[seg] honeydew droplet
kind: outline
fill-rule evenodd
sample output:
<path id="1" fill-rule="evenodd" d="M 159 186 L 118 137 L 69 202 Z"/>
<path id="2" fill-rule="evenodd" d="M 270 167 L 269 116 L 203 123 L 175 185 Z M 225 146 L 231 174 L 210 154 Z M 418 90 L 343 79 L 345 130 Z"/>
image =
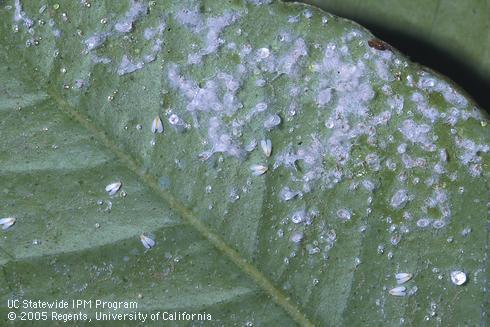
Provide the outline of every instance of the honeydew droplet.
<path id="1" fill-rule="evenodd" d="M 466 283 L 467 279 L 467 277 L 465 273 L 461 271 L 452 271 L 450 275 L 451 279 L 451 280 L 455 285 L 460 286 Z"/>
<path id="2" fill-rule="evenodd" d="M 180 120 L 180 118 L 175 114 L 171 114 L 168 119 L 168 120 L 171 125 L 175 125 L 179 124 Z"/>

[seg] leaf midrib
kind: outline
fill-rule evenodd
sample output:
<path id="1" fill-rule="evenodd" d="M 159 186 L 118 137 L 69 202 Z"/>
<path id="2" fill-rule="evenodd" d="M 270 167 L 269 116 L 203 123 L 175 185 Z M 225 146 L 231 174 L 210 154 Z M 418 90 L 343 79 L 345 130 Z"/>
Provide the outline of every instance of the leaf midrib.
<path id="1" fill-rule="evenodd" d="M 92 133 L 93 137 L 97 139 L 109 149 L 127 168 L 138 176 L 151 190 L 157 194 L 167 203 L 169 207 L 176 211 L 185 222 L 195 229 L 215 247 L 218 251 L 222 253 L 228 258 L 243 272 L 248 276 L 264 291 L 271 297 L 273 301 L 281 307 L 301 326 L 315 326 L 297 306 L 291 302 L 290 298 L 274 286 L 272 282 L 255 267 L 252 265 L 235 250 L 226 243 L 221 237 L 216 234 L 204 223 L 200 220 L 183 204 L 170 193 L 161 189 L 156 178 L 150 174 L 146 173 L 142 166 L 138 164 L 137 160 L 117 147 L 117 145 L 88 117 L 75 110 L 65 99 L 58 95 L 56 91 L 48 89 L 48 94 L 57 104 L 57 108 L 65 114 L 74 119 L 84 128 Z"/>

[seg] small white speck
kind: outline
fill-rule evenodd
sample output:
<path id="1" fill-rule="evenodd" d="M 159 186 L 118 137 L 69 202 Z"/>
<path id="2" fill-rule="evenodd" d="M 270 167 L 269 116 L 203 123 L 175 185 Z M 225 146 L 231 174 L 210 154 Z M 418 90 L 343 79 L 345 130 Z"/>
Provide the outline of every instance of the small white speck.
<path id="1" fill-rule="evenodd" d="M 152 124 L 151 129 L 152 133 L 163 133 L 163 125 L 161 120 L 159 116 L 156 116 L 152 122 Z"/>
<path id="2" fill-rule="evenodd" d="M 392 196 L 390 203 L 391 205 L 394 209 L 399 209 L 404 207 L 407 202 L 408 202 L 409 198 L 407 190 L 403 189 L 399 190 Z"/>
<path id="3" fill-rule="evenodd" d="M 389 290 L 389 293 L 394 296 L 398 296 L 402 297 L 406 295 L 406 288 L 403 286 L 400 286 L 393 288 Z"/>
<path id="4" fill-rule="evenodd" d="M 401 240 L 401 235 L 399 234 L 394 234 L 390 239 L 391 244 L 395 246 L 397 246 Z"/>
<path id="5" fill-rule="evenodd" d="M 177 125 L 181 123 L 181 121 L 177 114 L 171 114 L 168 119 L 169 123 L 172 125 Z"/>
<path id="6" fill-rule="evenodd" d="M 252 172 L 253 175 L 258 176 L 262 175 L 267 172 L 268 168 L 266 165 L 256 164 L 257 165 L 252 165 L 250 168 Z"/>
<path id="7" fill-rule="evenodd" d="M 290 15 L 289 17 L 288 15 L 288 22 L 291 23 L 297 23 L 299 20 L 299 14 L 298 16 L 294 16 Z"/>
<path id="8" fill-rule="evenodd" d="M 277 126 L 281 123 L 281 118 L 276 114 L 272 114 L 266 118 L 263 124 L 266 129 L 270 130 Z"/>
<path id="9" fill-rule="evenodd" d="M 140 239 L 143 245 L 146 249 L 150 249 L 154 247 L 156 243 L 155 242 L 153 239 L 143 234 L 141 234 L 140 237 Z"/>
<path id="10" fill-rule="evenodd" d="M 257 54 L 260 59 L 264 59 L 268 57 L 269 57 L 270 53 L 270 50 L 267 48 L 261 48 L 257 50 Z"/>
<path id="11" fill-rule="evenodd" d="M 9 218 L 4 218 L 0 219 L 0 225 L 2 226 L 2 230 L 6 230 L 10 228 L 11 226 L 15 224 L 16 220 L 16 218 L 12 217 L 7 217 Z"/>
<path id="12" fill-rule="evenodd" d="M 286 187 L 283 187 L 279 194 L 281 201 L 288 201 L 296 197 L 301 195 L 301 192 L 291 190 L 288 186 L 284 186 Z"/>
<path id="13" fill-rule="evenodd" d="M 255 81 L 255 85 L 259 87 L 263 87 L 266 83 L 267 82 L 263 79 L 258 79 Z"/>
<path id="14" fill-rule="evenodd" d="M 249 152 L 253 151 L 256 147 L 257 145 L 257 141 L 254 139 L 252 139 L 249 143 L 244 146 L 246 147 L 244 147 L 247 152 Z"/>
<path id="15" fill-rule="evenodd" d="M 291 237 L 290 240 L 295 243 L 300 243 L 303 238 L 303 233 L 301 232 L 294 232 Z"/>
<path id="16" fill-rule="evenodd" d="M 415 286 L 411 288 L 408 293 L 409 296 L 412 296 L 416 294 L 418 290 L 418 288 L 419 287 Z"/>
<path id="17" fill-rule="evenodd" d="M 417 219 L 416 225 L 421 228 L 425 228 L 425 227 L 429 226 L 429 225 L 431 222 L 431 220 L 427 218 L 422 218 L 418 220 Z"/>
<path id="18" fill-rule="evenodd" d="M 395 278 L 397 282 L 397 284 L 403 284 L 411 279 L 412 279 L 413 275 L 410 273 L 397 273 L 395 276 Z"/>
<path id="19" fill-rule="evenodd" d="M 108 193 L 111 196 L 115 195 L 119 190 L 121 187 L 122 183 L 120 182 L 115 182 L 106 186 L 105 189 Z"/>
<path id="20" fill-rule="evenodd" d="M 304 221 L 306 217 L 306 212 L 303 210 L 299 210 L 295 212 L 294 212 L 291 218 L 291 220 L 294 224 L 298 224 Z"/>
<path id="21" fill-rule="evenodd" d="M 465 227 L 467 228 L 464 228 L 460 234 L 461 234 L 461 236 L 465 237 L 469 235 L 471 233 L 472 229 L 469 227 Z"/>
<path id="22" fill-rule="evenodd" d="M 260 102 L 255 105 L 254 110 L 256 113 L 263 112 L 268 109 L 268 104 L 265 102 Z"/>
<path id="23" fill-rule="evenodd" d="M 267 157 L 270 157 L 272 149 L 272 144 L 270 139 L 265 139 L 267 140 L 261 140 L 260 144 L 262 149 L 264 153 Z"/>
<path id="24" fill-rule="evenodd" d="M 451 280 L 453 283 L 454 284 L 460 286 L 466 283 L 467 279 L 467 277 L 465 273 L 461 271 L 452 271 L 450 275 L 451 279 Z"/>
<path id="25" fill-rule="evenodd" d="M 346 209 L 339 209 L 337 212 L 337 217 L 344 221 L 350 220 L 352 215 L 350 211 Z"/>
<path id="26" fill-rule="evenodd" d="M 435 220 L 434 222 L 433 220 L 432 226 L 436 229 L 440 229 L 446 226 L 446 222 L 443 220 Z"/>

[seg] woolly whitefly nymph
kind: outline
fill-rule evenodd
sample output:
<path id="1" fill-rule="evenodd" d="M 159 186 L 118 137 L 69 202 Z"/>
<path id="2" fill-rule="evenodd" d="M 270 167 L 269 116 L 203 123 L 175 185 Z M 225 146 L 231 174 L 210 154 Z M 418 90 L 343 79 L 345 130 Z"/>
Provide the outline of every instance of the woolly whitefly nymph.
<path id="1" fill-rule="evenodd" d="M 337 211 L 337 216 L 340 220 L 345 221 L 350 220 L 352 216 L 352 214 L 350 210 L 343 208 L 338 210 Z"/>
<path id="2" fill-rule="evenodd" d="M 390 205 L 395 209 L 400 209 L 404 207 L 405 205 L 409 200 L 409 196 L 408 191 L 404 189 L 399 189 L 401 190 L 396 191 L 394 195 L 392 197 L 390 201 Z"/>

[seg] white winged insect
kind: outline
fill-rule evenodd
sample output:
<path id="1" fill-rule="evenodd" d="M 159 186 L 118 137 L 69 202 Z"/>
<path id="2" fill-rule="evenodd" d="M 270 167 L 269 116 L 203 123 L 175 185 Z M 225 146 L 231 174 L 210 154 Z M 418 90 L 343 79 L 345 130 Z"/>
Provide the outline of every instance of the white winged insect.
<path id="1" fill-rule="evenodd" d="M 153 239 L 143 234 L 141 234 L 140 237 L 140 239 L 143 245 L 146 249 L 150 249 L 154 247 L 156 243 Z"/>
<path id="2" fill-rule="evenodd" d="M 159 116 L 158 115 L 153 119 L 152 123 L 151 128 L 152 133 L 163 133 L 164 127 L 163 129 L 163 124 Z"/>
<path id="3" fill-rule="evenodd" d="M 267 172 L 268 168 L 266 165 L 259 164 L 255 164 L 250 167 L 251 170 L 253 175 L 258 176 L 262 175 Z"/>
<path id="4" fill-rule="evenodd" d="M 16 218 L 12 217 L 7 217 L 9 218 L 4 218 L 0 219 L 0 225 L 2 226 L 2 230 L 6 230 L 8 229 L 15 224 L 16 220 Z"/>
<path id="5" fill-rule="evenodd" d="M 266 156 L 266 157 L 270 157 L 272 149 L 272 144 L 270 139 L 265 139 L 267 140 L 261 140 L 260 144 L 263 151 Z"/>
<path id="6" fill-rule="evenodd" d="M 414 274 L 408 273 L 397 273 L 395 276 L 395 278 L 397 282 L 397 284 L 403 284 L 412 279 L 413 275 Z"/>
<path id="7" fill-rule="evenodd" d="M 389 290 L 389 293 L 394 296 L 398 296 L 402 297 L 406 295 L 406 288 L 403 286 L 400 286 L 393 288 Z"/>
<path id="8" fill-rule="evenodd" d="M 108 192 L 109 196 L 113 196 L 114 195 L 120 190 L 122 183 L 120 182 L 115 182 L 106 186 L 105 189 Z"/>

